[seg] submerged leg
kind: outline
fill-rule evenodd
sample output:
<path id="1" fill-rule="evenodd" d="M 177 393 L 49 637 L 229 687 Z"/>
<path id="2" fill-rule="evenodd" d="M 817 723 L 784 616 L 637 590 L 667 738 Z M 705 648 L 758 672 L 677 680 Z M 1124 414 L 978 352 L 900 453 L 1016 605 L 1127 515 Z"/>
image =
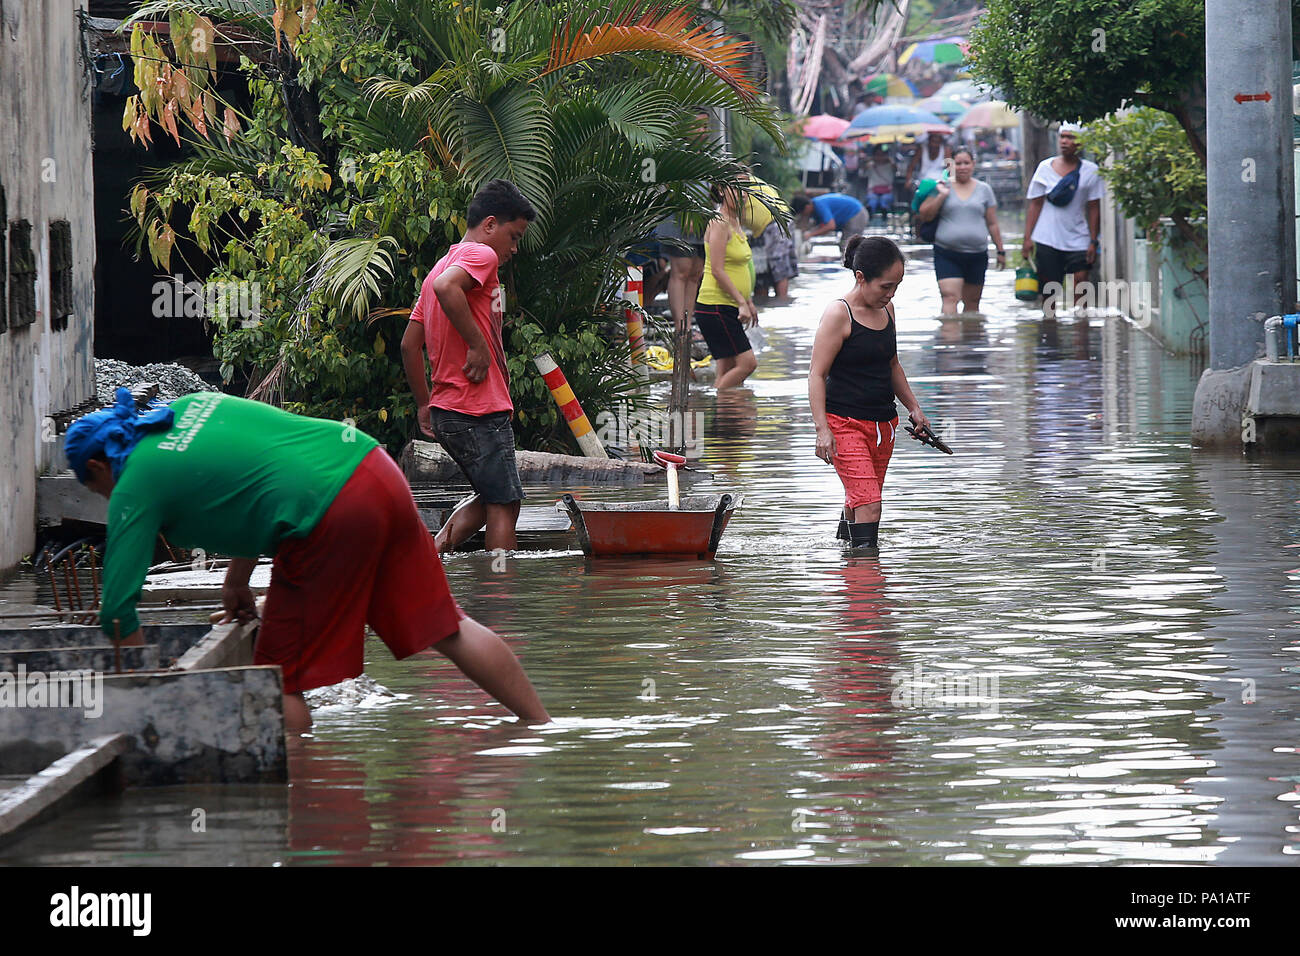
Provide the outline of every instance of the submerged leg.
<path id="1" fill-rule="evenodd" d="M 517 538 L 516 529 L 521 503 L 517 501 L 507 504 L 486 504 L 486 533 L 485 548 L 489 551 L 501 550 L 512 551 L 517 550 Z"/>
<path id="2" fill-rule="evenodd" d="M 487 519 L 487 511 L 480 495 L 473 495 L 459 503 L 435 536 L 435 545 L 440 553 L 453 550 L 483 527 Z"/>
<path id="3" fill-rule="evenodd" d="M 853 522 L 848 525 L 851 542 L 851 546 L 854 550 L 861 549 L 874 549 L 878 547 L 878 532 L 881 513 L 881 502 L 873 502 L 855 508 L 853 512 Z"/>
<path id="4" fill-rule="evenodd" d="M 550 722 L 550 717 L 518 660 L 509 647 L 494 631 L 466 616 L 460 622 L 458 632 L 436 643 L 434 648 L 448 658 L 472 681 L 523 720 L 534 723 Z"/>
<path id="5" fill-rule="evenodd" d="M 285 728 L 286 733 L 300 733 L 308 731 L 312 725 L 312 719 L 309 710 L 301 693 L 287 694 L 283 694 L 283 709 Z"/>
<path id="6" fill-rule="evenodd" d="M 852 550 L 874 550 L 878 548 L 878 537 L 879 521 L 874 522 L 864 522 L 850 523 L 849 528 Z"/>

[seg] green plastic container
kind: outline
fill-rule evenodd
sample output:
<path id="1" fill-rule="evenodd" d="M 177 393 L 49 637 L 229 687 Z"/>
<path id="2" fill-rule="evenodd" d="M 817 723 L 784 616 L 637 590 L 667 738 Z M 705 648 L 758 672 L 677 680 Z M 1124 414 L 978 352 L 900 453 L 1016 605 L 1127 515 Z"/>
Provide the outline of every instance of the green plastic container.
<path id="1" fill-rule="evenodd" d="M 1027 301 L 1035 301 L 1039 296 L 1039 283 L 1036 271 L 1030 264 L 1024 263 L 1015 272 L 1015 296 L 1018 300 Z"/>

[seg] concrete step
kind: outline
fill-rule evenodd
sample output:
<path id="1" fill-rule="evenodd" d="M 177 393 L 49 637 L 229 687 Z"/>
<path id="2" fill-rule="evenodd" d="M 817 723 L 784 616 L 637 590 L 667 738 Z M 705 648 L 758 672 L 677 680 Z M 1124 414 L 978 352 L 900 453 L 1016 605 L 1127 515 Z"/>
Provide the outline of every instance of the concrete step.
<path id="1" fill-rule="evenodd" d="M 98 736 L 53 762 L 43 770 L 4 789 L 0 794 L 0 840 L 10 836 L 23 827 L 63 811 L 98 791 L 117 788 L 119 784 L 116 762 L 130 747 L 130 739 L 124 732 Z"/>

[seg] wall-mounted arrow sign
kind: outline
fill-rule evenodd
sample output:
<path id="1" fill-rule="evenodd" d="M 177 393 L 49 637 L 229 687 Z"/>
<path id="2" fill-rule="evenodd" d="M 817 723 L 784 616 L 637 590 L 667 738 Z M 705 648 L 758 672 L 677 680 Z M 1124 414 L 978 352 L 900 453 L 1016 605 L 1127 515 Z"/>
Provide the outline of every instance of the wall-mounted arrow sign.
<path id="1" fill-rule="evenodd" d="M 1271 93 L 1266 92 L 1255 94 L 1246 94 L 1238 93 L 1233 98 L 1240 104 L 1250 101 L 1260 101 L 1269 102 L 1272 98 Z"/>

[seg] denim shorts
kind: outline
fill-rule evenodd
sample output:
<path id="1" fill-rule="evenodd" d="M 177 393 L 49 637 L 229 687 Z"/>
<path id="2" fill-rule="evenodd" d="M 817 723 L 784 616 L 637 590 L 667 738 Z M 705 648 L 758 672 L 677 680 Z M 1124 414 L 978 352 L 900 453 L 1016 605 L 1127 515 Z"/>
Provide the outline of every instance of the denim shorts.
<path id="1" fill-rule="evenodd" d="M 987 250 L 972 253 L 955 251 L 942 246 L 936 243 L 933 247 L 933 257 L 937 280 L 960 278 L 968 285 L 984 286 L 988 260 Z"/>
<path id="2" fill-rule="evenodd" d="M 440 443 L 465 474 L 475 492 L 482 496 L 485 503 L 508 504 L 523 500 L 526 496 L 523 491 L 515 457 L 515 442 L 511 421 L 511 412 L 504 411 L 482 416 L 473 416 L 432 406 L 431 415 L 433 429 Z"/>

